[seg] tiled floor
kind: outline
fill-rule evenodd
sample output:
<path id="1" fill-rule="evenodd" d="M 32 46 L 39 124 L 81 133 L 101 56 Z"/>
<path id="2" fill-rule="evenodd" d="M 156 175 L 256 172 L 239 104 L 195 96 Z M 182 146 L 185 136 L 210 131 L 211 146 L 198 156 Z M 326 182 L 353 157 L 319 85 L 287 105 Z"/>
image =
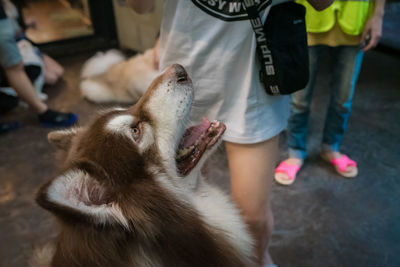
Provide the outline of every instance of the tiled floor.
<path id="1" fill-rule="evenodd" d="M 284 267 L 359 267 L 400 267 L 400 164 L 400 58 L 376 51 L 367 53 L 354 100 L 353 111 L 343 145 L 343 151 L 351 155 L 359 163 L 360 173 L 356 179 L 350 180 L 339 177 L 332 168 L 317 157 L 327 99 L 327 70 L 323 68 L 317 87 L 311 120 L 310 157 L 301 171 L 295 184 L 289 187 L 274 185 L 272 194 L 273 208 L 275 215 L 275 231 L 272 239 L 271 252 L 278 265 Z M 33 198 L 38 186 L 55 174 L 54 151 L 45 139 L 49 130 L 40 128 L 34 115 L 26 109 L 18 109 L 6 116 L 2 116 L 0 120 L 20 120 L 24 126 L 18 131 L 0 138 L 0 267 L 25 267 L 35 245 L 42 244 L 55 235 L 56 230 L 51 217 L 34 203 Z M 78 56 L 60 61 L 66 68 L 64 82 L 47 90 L 50 97 L 49 103 L 53 108 L 76 111 L 80 117 L 80 123 L 83 124 L 101 108 L 81 99 L 78 88 L 79 70 L 87 56 Z M 228 190 L 228 175 L 226 159 L 221 148 L 210 165 L 216 182 Z M 282 134 L 280 158 L 286 157 L 285 134 Z"/>

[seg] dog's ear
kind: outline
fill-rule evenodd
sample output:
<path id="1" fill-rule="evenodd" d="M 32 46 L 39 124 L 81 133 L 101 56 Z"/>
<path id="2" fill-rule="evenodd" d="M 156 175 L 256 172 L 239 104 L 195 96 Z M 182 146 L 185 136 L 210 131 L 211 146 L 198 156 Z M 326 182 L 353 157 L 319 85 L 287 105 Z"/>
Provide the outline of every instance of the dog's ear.
<path id="1" fill-rule="evenodd" d="M 53 131 L 49 133 L 47 137 L 49 142 L 57 148 L 61 150 L 68 151 L 71 145 L 73 137 L 76 136 L 76 135 L 79 130 L 80 129 L 73 128 L 72 129 L 66 130 Z"/>
<path id="2" fill-rule="evenodd" d="M 80 221 L 85 222 L 102 225 L 106 225 L 119 224 L 129 229 L 129 225 L 118 204 L 112 200 L 110 195 L 105 186 L 98 181 L 87 172 L 77 168 L 68 170 L 62 174 L 43 185 L 38 192 L 36 199 L 39 205 L 53 213 L 63 221 L 73 223 Z"/>

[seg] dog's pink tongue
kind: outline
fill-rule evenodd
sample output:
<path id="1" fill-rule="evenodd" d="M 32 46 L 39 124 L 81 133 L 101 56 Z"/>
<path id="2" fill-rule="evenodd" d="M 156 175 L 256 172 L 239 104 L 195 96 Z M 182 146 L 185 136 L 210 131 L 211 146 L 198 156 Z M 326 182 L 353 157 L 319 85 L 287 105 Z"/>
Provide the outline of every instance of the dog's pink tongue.
<path id="1" fill-rule="evenodd" d="M 191 127 L 190 131 L 190 135 L 186 137 L 182 145 L 184 146 L 182 147 L 188 147 L 194 144 L 195 142 L 201 135 L 203 133 L 210 127 L 211 123 L 207 118 L 203 117 L 202 119 L 202 123 L 198 125 Z"/>

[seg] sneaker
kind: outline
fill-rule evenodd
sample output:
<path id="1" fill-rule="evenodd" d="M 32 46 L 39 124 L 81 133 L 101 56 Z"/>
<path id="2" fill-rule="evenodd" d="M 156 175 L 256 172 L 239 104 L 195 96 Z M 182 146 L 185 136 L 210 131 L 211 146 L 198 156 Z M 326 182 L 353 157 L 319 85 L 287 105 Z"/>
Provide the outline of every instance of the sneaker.
<path id="1" fill-rule="evenodd" d="M 18 97 L 13 96 L 0 92 L 0 113 L 6 113 L 18 106 L 19 101 Z"/>
<path id="2" fill-rule="evenodd" d="M 44 127 L 68 127 L 74 124 L 77 120 L 77 115 L 72 113 L 65 113 L 56 111 L 49 109 L 48 109 L 43 113 L 38 115 L 39 120 L 41 125 Z"/>
<path id="3" fill-rule="evenodd" d="M 20 128 L 21 124 L 18 122 L 3 122 L 1 123 L 0 124 L 0 135 L 16 130 Z"/>

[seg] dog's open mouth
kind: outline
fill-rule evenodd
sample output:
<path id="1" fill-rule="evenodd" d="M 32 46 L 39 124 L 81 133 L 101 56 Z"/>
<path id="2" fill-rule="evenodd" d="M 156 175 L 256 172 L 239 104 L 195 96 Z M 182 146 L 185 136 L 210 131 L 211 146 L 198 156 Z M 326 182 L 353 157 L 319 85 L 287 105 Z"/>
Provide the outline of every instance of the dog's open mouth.
<path id="1" fill-rule="evenodd" d="M 178 170 L 182 175 L 187 175 L 196 165 L 199 161 L 206 150 L 214 146 L 223 134 L 226 128 L 225 124 L 221 122 L 216 121 L 210 122 L 207 118 L 203 118 L 202 123 L 198 125 L 188 128 L 183 135 L 178 146 L 178 150 L 177 152 L 176 159 Z"/>

